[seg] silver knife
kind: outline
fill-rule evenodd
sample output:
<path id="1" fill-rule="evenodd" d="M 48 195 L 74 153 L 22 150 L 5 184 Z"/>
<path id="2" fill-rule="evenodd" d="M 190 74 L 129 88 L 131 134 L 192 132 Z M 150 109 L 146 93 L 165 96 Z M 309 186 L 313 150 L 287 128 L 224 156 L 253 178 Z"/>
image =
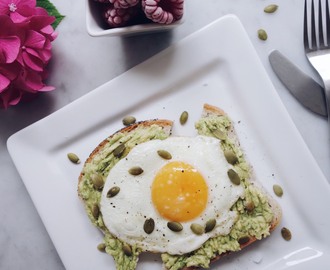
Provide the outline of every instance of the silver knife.
<path id="1" fill-rule="evenodd" d="M 283 54 L 276 50 L 275 50 L 270 53 L 269 58 L 270 63 L 275 73 L 283 84 L 284 84 L 291 93 L 301 104 L 309 109 L 314 112 L 318 114 L 326 117 L 327 115 L 325 96 L 323 87 L 319 85 L 316 81 L 309 76 L 303 72 L 296 66 L 287 58 Z"/>

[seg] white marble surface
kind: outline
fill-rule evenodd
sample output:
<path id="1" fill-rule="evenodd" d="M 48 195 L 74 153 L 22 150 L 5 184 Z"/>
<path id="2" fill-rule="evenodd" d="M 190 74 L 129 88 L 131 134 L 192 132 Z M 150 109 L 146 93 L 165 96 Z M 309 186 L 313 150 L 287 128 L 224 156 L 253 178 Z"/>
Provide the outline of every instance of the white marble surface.
<path id="1" fill-rule="evenodd" d="M 59 36 L 53 44 L 53 57 L 50 68 L 51 72 L 49 80 L 49 84 L 56 86 L 56 90 L 41 96 L 29 103 L 0 111 L 0 214 L 1 218 L 0 227 L 0 269 L 65 269 L 36 211 L 32 201 L 23 184 L 7 151 L 6 144 L 8 137 L 23 128 L 50 114 L 132 67 L 218 18 L 229 13 L 237 15 L 241 20 L 284 104 L 310 150 L 326 177 L 330 182 L 330 134 L 326 119 L 319 117 L 303 108 L 288 92 L 275 76 L 268 62 L 268 54 L 276 48 L 289 57 L 303 70 L 318 80 L 317 76 L 306 60 L 303 49 L 302 40 L 303 0 L 202 0 L 186 0 L 185 23 L 172 32 L 146 35 L 127 38 L 113 37 L 92 38 L 87 34 L 85 24 L 85 4 L 81 1 L 68 0 L 64 1 L 52 0 L 60 12 L 66 16 L 58 28 Z M 280 6 L 276 14 L 264 14 L 263 7 L 274 2 Z M 259 40 L 256 33 L 259 28 L 264 28 L 269 34 L 269 39 L 265 42 Z"/>

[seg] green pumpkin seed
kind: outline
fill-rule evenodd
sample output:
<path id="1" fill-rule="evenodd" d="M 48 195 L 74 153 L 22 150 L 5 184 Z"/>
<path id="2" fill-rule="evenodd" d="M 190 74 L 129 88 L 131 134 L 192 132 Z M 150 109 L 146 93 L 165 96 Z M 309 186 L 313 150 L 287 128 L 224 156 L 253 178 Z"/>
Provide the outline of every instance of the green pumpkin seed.
<path id="1" fill-rule="evenodd" d="M 269 5 L 264 8 L 264 12 L 267 13 L 273 13 L 278 9 L 278 5 L 274 4 L 271 4 Z"/>
<path id="2" fill-rule="evenodd" d="M 141 174 L 143 173 L 143 169 L 141 167 L 135 166 L 131 168 L 131 170 L 130 168 L 128 172 L 132 175 L 136 176 Z"/>
<path id="3" fill-rule="evenodd" d="M 197 235 L 202 235 L 204 232 L 204 227 L 196 223 L 192 223 L 190 227 L 190 228 L 194 234 L 195 233 Z"/>
<path id="4" fill-rule="evenodd" d="M 247 244 L 250 240 L 251 239 L 247 236 L 246 236 L 239 238 L 238 243 L 241 245 Z"/>
<path id="5" fill-rule="evenodd" d="M 259 39 L 264 41 L 267 40 L 268 36 L 266 31 L 263 29 L 259 29 L 258 31 L 258 35 Z"/>
<path id="6" fill-rule="evenodd" d="M 123 125 L 128 126 L 134 124 L 136 122 L 136 118 L 133 116 L 127 116 L 125 117 L 124 117 L 122 121 Z"/>
<path id="7" fill-rule="evenodd" d="M 291 232 L 288 228 L 284 227 L 281 229 L 281 234 L 283 238 L 287 241 L 291 240 L 292 236 Z"/>
<path id="8" fill-rule="evenodd" d="M 283 196 L 283 191 L 282 187 L 276 184 L 274 185 L 273 186 L 273 190 L 276 196 L 281 197 Z"/>
<path id="9" fill-rule="evenodd" d="M 167 160 L 169 160 L 173 157 L 172 156 L 168 151 L 164 150 L 158 150 L 157 152 L 159 156 Z"/>
<path id="10" fill-rule="evenodd" d="M 211 219 L 207 221 L 205 227 L 205 233 L 211 232 L 215 227 L 216 225 L 216 221 L 215 219 Z"/>
<path id="11" fill-rule="evenodd" d="M 80 163 L 80 159 L 79 158 L 76 154 L 72 153 L 68 153 L 67 156 L 69 160 L 73 163 L 78 164 Z"/>
<path id="12" fill-rule="evenodd" d="M 102 176 L 99 174 L 92 174 L 91 179 L 92 182 L 95 189 L 100 190 L 102 189 L 104 185 L 104 181 Z"/>
<path id="13" fill-rule="evenodd" d="M 240 185 L 241 180 L 239 176 L 236 171 L 232 170 L 234 169 L 229 169 L 227 173 L 229 178 L 234 185 Z"/>
<path id="14" fill-rule="evenodd" d="M 238 159 L 234 152 L 231 150 L 225 150 L 224 153 L 224 155 L 228 163 L 234 165 L 238 162 Z"/>
<path id="15" fill-rule="evenodd" d="M 105 252 L 106 248 L 106 247 L 105 243 L 100 243 L 97 247 L 97 249 L 101 252 Z"/>
<path id="16" fill-rule="evenodd" d="M 144 230 L 147 234 L 151 234 L 153 231 L 155 227 L 155 223 L 153 219 L 151 218 L 147 219 L 146 218 L 144 225 Z"/>
<path id="17" fill-rule="evenodd" d="M 131 248 L 128 244 L 124 243 L 122 247 L 122 250 L 126 256 L 132 256 L 133 252 L 132 254 L 132 250 Z"/>
<path id="18" fill-rule="evenodd" d="M 125 144 L 121 144 L 115 148 L 113 152 L 113 155 L 118 158 L 120 158 L 126 149 Z"/>
<path id="19" fill-rule="evenodd" d="M 181 223 L 177 222 L 168 222 L 167 225 L 167 227 L 171 230 L 175 232 L 178 232 L 183 230 L 183 227 Z"/>
<path id="20" fill-rule="evenodd" d="M 183 111 L 180 116 L 180 117 L 179 121 L 180 119 L 180 124 L 183 125 L 187 122 L 188 118 L 189 115 L 187 111 Z"/>
<path id="21" fill-rule="evenodd" d="M 213 135 L 218 139 L 221 140 L 225 140 L 226 138 L 226 136 L 225 132 L 221 131 L 223 130 L 217 129 L 213 131 L 212 130 Z"/>
<path id="22" fill-rule="evenodd" d="M 93 218 L 97 220 L 99 217 L 100 212 L 99 207 L 97 204 L 95 204 L 92 206 L 91 213 L 92 211 L 92 216 L 95 217 Z"/>
<path id="23" fill-rule="evenodd" d="M 116 186 L 115 186 L 110 189 L 109 190 L 107 193 L 107 198 L 111 198 L 115 196 L 119 193 L 120 189 L 120 187 Z"/>

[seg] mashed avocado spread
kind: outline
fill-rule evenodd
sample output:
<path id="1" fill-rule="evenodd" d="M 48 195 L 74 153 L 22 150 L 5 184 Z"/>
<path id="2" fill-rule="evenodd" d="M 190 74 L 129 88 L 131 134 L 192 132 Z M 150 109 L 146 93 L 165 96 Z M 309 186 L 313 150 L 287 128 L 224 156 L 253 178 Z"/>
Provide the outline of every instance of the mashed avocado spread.
<path id="1" fill-rule="evenodd" d="M 273 218 L 273 214 L 266 197 L 252 184 L 248 180 L 251 176 L 250 167 L 244 157 L 243 153 L 229 137 L 232 128 L 230 119 L 226 116 L 207 116 L 199 120 L 195 125 L 198 132 L 201 135 L 217 137 L 215 131 L 220 131 L 224 136 L 221 140 L 220 145 L 224 151 L 229 150 L 234 152 L 238 160 L 233 167 L 241 179 L 241 184 L 245 189 L 245 197 L 238 200 L 233 206 L 231 210 L 238 212 L 239 216 L 229 235 L 216 237 L 208 240 L 198 249 L 188 254 L 178 255 L 162 254 L 161 256 L 166 269 L 176 270 L 192 266 L 208 268 L 212 259 L 218 255 L 230 251 L 239 251 L 242 240 L 252 237 L 260 239 L 269 235 L 270 224 Z M 102 190 L 95 188 L 92 181 L 92 177 L 96 174 L 100 175 L 105 179 L 113 166 L 122 158 L 136 145 L 152 139 L 164 139 L 169 137 L 159 125 L 153 125 L 148 127 L 139 127 L 128 133 L 116 133 L 113 137 L 109 138 L 107 144 L 94 158 L 91 163 L 86 164 L 83 170 L 83 178 L 79 185 L 80 194 L 85 203 L 87 213 L 94 225 L 101 229 L 104 233 L 104 241 L 106 245 L 106 252 L 114 257 L 117 270 L 135 270 L 139 254 L 143 251 L 138 248 L 133 246 L 129 248 L 126 244 L 112 236 L 104 225 L 101 214 L 98 208 Z M 114 155 L 114 151 L 120 144 L 125 144 L 125 151 L 119 156 Z"/>

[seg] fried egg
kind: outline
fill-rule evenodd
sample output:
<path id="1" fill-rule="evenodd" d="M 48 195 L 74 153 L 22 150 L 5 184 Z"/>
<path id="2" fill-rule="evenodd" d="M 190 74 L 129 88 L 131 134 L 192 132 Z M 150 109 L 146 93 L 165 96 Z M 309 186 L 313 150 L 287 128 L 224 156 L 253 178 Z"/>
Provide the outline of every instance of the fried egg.
<path id="1" fill-rule="evenodd" d="M 174 254 L 185 254 L 197 249 L 208 239 L 220 235 L 227 235 L 230 231 L 237 218 L 237 213 L 230 210 L 233 205 L 240 197 L 244 197 L 244 189 L 242 185 L 234 185 L 230 180 L 227 173 L 232 167 L 225 158 L 218 139 L 205 136 L 197 136 L 195 137 L 170 137 L 164 140 L 152 140 L 135 146 L 126 157 L 120 160 L 110 171 L 101 196 L 100 207 L 105 225 L 114 236 L 131 245 L 136 245 L 145 251 Z M 207 222 L 213 219 L 217 221 L 214 229 L 197 235 L 191 228 L 191 224 L 198 224 L 204 227 Z M 182 231 L 173 231 L 168 226 L 168 222 L 176 222 L 182 225 Z M 152 232 L 145 232 L 144 224 L 151 219 L 155 222 Z M 158 154 L 159 150 L 170 152 L 171 158 L 165 158 Z M 120 191 L 116 194 L 109 196 L 109 190 L 115 188 Z M 142 168 L 138 173 L 130 173 L 131 168 Z"/>

